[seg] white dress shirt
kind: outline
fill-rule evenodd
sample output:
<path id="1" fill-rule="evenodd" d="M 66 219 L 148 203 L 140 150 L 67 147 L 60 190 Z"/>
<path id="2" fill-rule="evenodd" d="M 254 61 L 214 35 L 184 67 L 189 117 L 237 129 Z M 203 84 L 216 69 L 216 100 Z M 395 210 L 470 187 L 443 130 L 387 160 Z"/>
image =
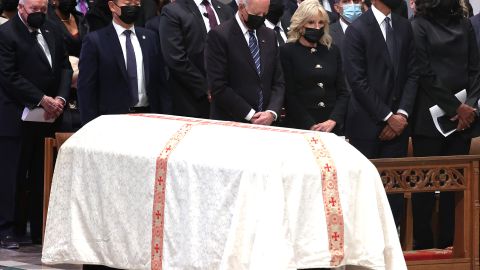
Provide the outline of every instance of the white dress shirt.
<path id="1" fill-rule="evenodd" d="M 385 41 L 386 41 L 386 23 L 385 18 L 388 17 L 390 18 L 390 25 L 393 29 L 393 26 L 391 18 L 391 12 L 387 15 L 384 14 L 380 11 L 372 4 L 371 7 L 374 16 L 377 22 L 378 23 Z M 397 112 L 403 114 L 408 117 L 408 113 L 404 110 L 400 108 Z M 393 114 L 391 111 L 384 119 L 384 121 L 387 121 Z"/>
<path id="2" fill-rule="evenodd" d="M 126 60 L 127 62 L 126 53 L 126 36 L 124 33 L 125 30 L 131 30 L 132 32 L 130 36 L 133 47 L 135 53 L 137 73 L 138 91 L 139 98 L 139 102 L 134 107 L 143 107 L 148 106 L 148 101 L 146 93 L 145 84 L 145 77 L 143 60 L 143 56 L 140 44 L 136 35 L 134 25 L 129 29 L 124 28 L 113 21 L 113 25 L 116 32 L 118 36 L 122 50 L 125 62 L 125 66 L 127 65 Z"/>
<path id="3" fill-rule="evenodd" d="M 343 33 L 345 33 L 347 28 L 349 25 L 343 21 L 343 18 L 340 18 L 339 22 L 340 22 L 341 27 L 343 31 Z"/>
<path id="4" fill-rule="evenodd" d="M 280 34 L 284 42 L 286 43 L 287 39 L 286 33 L 285 32 L 281 24 L 281 21 L 280 21 L 275 25 L 271 22 L 269 20 L 265 20 L 265 26 L 270 29 L 274 30 L 275 27 L 278 26 L 280 30 Z"/>
<path id="5" fill-rule="evenodd" d="M 235 16 L 236 20 L 240 27 L 246 41 L 247 47 L 249 46 L 249 36 L 250 38 L 249 30 L 243 23 L 240 18 L 238 11 Z M 256 112 L 253 107 L 244 119 L 248 121 L 250 121 L 253 116 Z M 276 112 L 270 110 L 266 110 L 266 111 L 271 112 L 274 116 L 274 122 L 277 118 L 277 116 Z M 256 34 L 256 30 L 254 30 L 254 35 L 258 46 L 258 39 Z"/>
<path id="6" fill-rule="evenodd" d="M 203 0 L 194 0 L 202 16 L 205 26 L 207 30 L 207 34 L 211 29 L 210 28 L 210 24 L 208 16 L 205 16 L 205 14 L 208 14 L 207 10 L 204 4 L 202 4 Z M 215 18 L 218 26 L 220 23 L 220 21 L 217 14 L 215 9 L 211 1 L 212 0 L 206 0 L 209 2 L 212 9 L 215 15 Z"/>

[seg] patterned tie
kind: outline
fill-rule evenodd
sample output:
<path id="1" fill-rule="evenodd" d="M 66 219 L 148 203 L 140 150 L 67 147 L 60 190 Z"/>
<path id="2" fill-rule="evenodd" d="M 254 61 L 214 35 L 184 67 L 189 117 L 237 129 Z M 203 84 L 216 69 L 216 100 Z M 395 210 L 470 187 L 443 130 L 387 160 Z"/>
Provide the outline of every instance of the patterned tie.
<path id="1" fill-rule="evenodd" d="M 131 41 L 131 37 L 132 31 L 130 30 L 125 30 L 124 33 L 126 37 L 126 52 L 127 72 L 129 80 L 132 102 L 131 106 L 135 106 L 138 102 L 139 101 L 138 90 L 137 69 L 136 60 L 134 49 Z"/>
<path id="2" fill-rule="evenodd" d="M 208 0 L 203 0 L 202 3 L 205 7 L 208 15 L 209 25 L 210 25 L 210 29 L 212 29 L 218 25 L 217 22 L 215 14 Z"/>
<path id="3" fill-rule="evenodd" d="M 254 30 L 249 30 L 249 47 L 252 57 L 254 61 L 257 73 L 260 77 L 261 72 L 260 59 L 259 48 L 257 40 L 254 33 Z M 263 93 L 261 88 L 259 88 L 258 91 L 259 98 L 258 107 L 258 111 L 262 111 L 263 107 Z"/>
<path id="4" fill-rule="evenodd" d="M 277 41 L 279 45 L 283 45 L 285 43 L 281 34 L 280 28 L 279 26 L 275 26 L 274 29 L 275 33 L 276 31 Z"/>
<path id="5" fill-rule="evenodd" d="M 88 10 L 88 8 L 87 4 L 85 0 L 79 0 L 79 1 L 78 5 L 80 10 L 79 11 L 85 16 Z"/>
<path id="6" fill-rule="evenodd" d="M 388 17 L 385 18 L 386 32 L 386 42 L 389 54 L 393 65 L 395 70 L 396 70 L 397 66 L 395 54 L 396 49 L 395 46 L 395 40 L 394 31 L 390 23 L 391 19 Z"/>

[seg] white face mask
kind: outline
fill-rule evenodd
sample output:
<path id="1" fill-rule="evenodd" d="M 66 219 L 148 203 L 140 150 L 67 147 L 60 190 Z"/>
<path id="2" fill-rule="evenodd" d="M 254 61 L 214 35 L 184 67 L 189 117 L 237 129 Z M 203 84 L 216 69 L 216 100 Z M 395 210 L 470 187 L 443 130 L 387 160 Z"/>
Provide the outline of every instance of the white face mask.
<path id="1" fill-rule="evenodd" d="M 348 22 L 351 23 L 356 19 L 362 14 L 362 5 L 360 4 L 344 4 L 343 7 L 342 17 Z"/>

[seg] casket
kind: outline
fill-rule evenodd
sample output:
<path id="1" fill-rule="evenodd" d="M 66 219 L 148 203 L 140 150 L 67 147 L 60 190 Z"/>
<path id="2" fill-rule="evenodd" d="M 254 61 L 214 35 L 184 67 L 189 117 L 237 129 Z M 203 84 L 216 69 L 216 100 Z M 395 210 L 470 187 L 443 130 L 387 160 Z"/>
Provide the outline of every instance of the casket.
<path id="1" fill-rule="evenodd" d="M 384 189 L 376 168 L 359 152 L 341 138 L 333 134 L 309 131 L 162 115 L 104 115 L 89 123 L 71 137 L 60 149 L 55 167 L 42 255 L 42 263 L 96 264 L 125 269 L 292 269 L 348 266 L 347 269 L 359 267 L 370 269 L 406 269 L 396 229 Z"/>

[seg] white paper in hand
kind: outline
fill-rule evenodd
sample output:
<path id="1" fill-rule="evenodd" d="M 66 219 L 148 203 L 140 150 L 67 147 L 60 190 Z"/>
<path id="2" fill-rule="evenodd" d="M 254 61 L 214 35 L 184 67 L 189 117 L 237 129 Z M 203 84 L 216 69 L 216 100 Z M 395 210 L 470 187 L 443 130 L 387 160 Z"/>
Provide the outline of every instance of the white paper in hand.
<path id="1" fill-rule="evenodd" d="M 445 115 L 445 111 L 442 109 L 437 105 L 436 105 L 429 108 L 434 124 L 436 128 L 445 138 L 456 131 L 456 129 L 454 129 L 444 132 L 441 128 L 437 119 Z M 467 93 L 465 89 L 455 94 L 455 96 L 461 103 L 465 103 L 467 97 Z"/>
<path id="2" fill-rule="evenodd" d="M 51 123 L 55 121 L 55 118 L 50 119 L 46 120 L 44 117 L 45 110 L 43 108 L 39 107 L 33 108 L 35 109 L 30 109 L 26 107 L 25 107 L 22 114 L 22 118 L 20 118 L 24 121 L 39 122 L 44 122 Z"/>

